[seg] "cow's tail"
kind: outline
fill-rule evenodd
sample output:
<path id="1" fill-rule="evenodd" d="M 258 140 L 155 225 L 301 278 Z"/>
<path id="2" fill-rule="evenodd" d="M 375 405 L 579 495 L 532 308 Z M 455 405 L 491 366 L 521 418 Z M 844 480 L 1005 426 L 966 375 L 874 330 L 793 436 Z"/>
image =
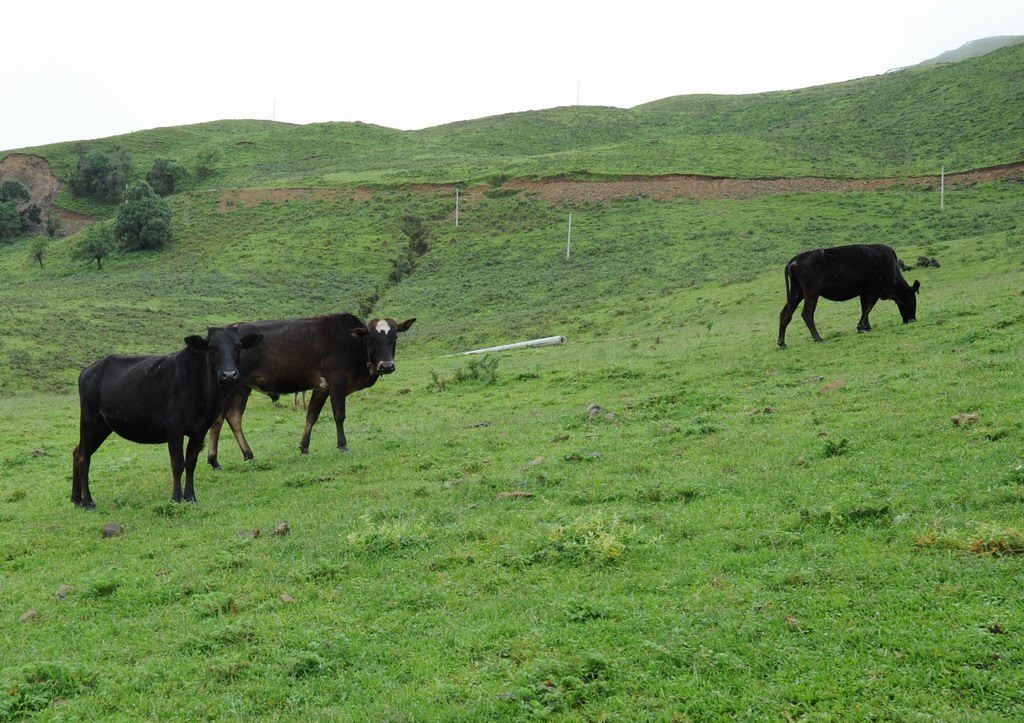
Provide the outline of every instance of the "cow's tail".
<path id="1" fill-rule="evenodd" d="M 788 307 L 790 300 L 791 285 L 790 274 L 790 268 L 793 264 L 792 260 L 786 264 L 784 271 L 785 280 L 786 288 L 786 303 Z"/>

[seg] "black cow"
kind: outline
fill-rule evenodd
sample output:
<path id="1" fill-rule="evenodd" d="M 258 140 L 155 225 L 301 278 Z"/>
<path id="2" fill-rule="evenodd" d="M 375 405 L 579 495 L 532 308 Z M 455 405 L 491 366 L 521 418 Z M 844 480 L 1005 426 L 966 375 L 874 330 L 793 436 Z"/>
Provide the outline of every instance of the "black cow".
<path id="1" fill-rule="evenodd" d="M 393 319 L 372 319 L 365 323 L 350 314 L 331 314 L 318 317 L 234 324 L 241 334 L 257 332 L 263 335 L 264 341 L 257 350 L 243 354 L 241 360 L 241 384 L 225 408 L 225 413 L 215 421 L 210 431 L 208 462 L 215 469 L 221 469 L 218 460 L 218 441 L 223 422 L 227 420 L 246 461 L 254 456 L 242 430 L 241 421 L 252 389 L 273 396 L 312 390 L 300 450 L 304 455 L 308 450 L 312 429 L 329 397 L 336 425 L 338 448 L 347 452 L 347 442 L 344 430 L 346 396 L 356 391 L 373 386 L 381 375 L 393 373 L 396 369 L 394 360 L 398 333 L 406 331 L 414 324 L 415 318 L 400 323 Z"/>
<path id="2" fill-rule="evenodd" d="M 73 453 L 73 473 L 72 502 L 83 508 L 95 507 L 89 488 L 90 458 L 113 431 L 131 441 L 147 444 L 168 443 L 173 477 L 172 500 L 195 502 L 194 471 L 207 431 L 220 413 L 229 389 L 239 382 L 239 358 L 243 349 L 255 349 L 262 341 L 260 333 L 241 336 L 233 328 L 208 328 L 207 339 L 197 336 L 186 337 L 186 349 L 167 356 L 106 356 L 82 371 L 78 380 L 81 410 L 80 421 L 80 441 Z M 186 472 L 184 495 L 181 486 L 182 470 Z M 189 443 L 183 456 L 182 445 L 186 435 Z"/>
<path id="3" fill-rule="evenodd" d="M 857 327 L 859 333 L 871 331 L 868 315 L 879 298 L 895 300 L 905 324 L 916 320 L 916 295 L 921 285 L 916 279 L 912 287 L 907 283 L 900 270 L 897 255 L 890 246 L 878 244 L 841 246 L 804 252 L 790 260 L 785 269 L 787 300 L 780 314 L 779 346 L 785 348 L 785 331 L 800 303 L 804 302 L 802 316 L 815 342 L 822 341 L 814 322 L 814 313 L 819 296 L 834 301 L 844 301 L 860 296 L 862 314 Z"/>

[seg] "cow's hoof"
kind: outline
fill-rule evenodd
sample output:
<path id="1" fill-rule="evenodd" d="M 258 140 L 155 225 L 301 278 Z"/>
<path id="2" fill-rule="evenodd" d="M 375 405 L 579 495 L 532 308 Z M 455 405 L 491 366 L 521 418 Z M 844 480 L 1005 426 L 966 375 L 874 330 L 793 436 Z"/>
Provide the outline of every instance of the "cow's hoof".
<path id="1" fill-rule="evenodd" d="M 300 447 L 300 454 L 304 455 L 308 455 L 309 451 L 308 447 Z"/>
<path id="2" fill-rule="evenodd" d="M 198 504 L 198 500 L 194 495 L 190 497 L 187 496 L 183 498 L 183 501 L 193 505 Z"/>
<path id="3" fill-rule="evenodd" d="M 338 448 L 339 451 L 345 453 L 350 452 L 350 450 L 347 446 L 341 445 L 339 445 Z"/>
<path id="4" fill-rule="evenodd" d="M 872 330 L 869 328 L 859 328 L 858 327 L 857 332 L 861 334 L 870 332 Z"/>
<path id="5" fill-rule="evenodd" d="M 254 459 L 254 454 L 251 452 L 245 452 L 247 453 L 243 453 L 243 460 L 246 461 L 250 461 Z"/>
<path id="6" fill-rule="evenodd" d="M 814 341 L 816 343 L 824 343 L 824 339 L 820 338 L 815 338 Z"/>
<path id="7" fill-rule="evenodd" d="M 778 345 L 780 349 L 784 349 L 788 348 L 787 345 L 783 342 L 779 342 Z"/>
<path id="8" fill-rule="evenodd" d="M 213 458 L 208 458 L 208 462 L 212 469 L 216 471 L 222 471 L 223 467 L 219 463 L 217 459 Z"/>
<path id="9" fill-rule="evenodd" d="M 73 500 L 74 504 L 80 508 L 84 510 L 90 510 L 95 509 L 95 504 L 91 500 L 81 501 L 82 500 L 76 501 Z"/>

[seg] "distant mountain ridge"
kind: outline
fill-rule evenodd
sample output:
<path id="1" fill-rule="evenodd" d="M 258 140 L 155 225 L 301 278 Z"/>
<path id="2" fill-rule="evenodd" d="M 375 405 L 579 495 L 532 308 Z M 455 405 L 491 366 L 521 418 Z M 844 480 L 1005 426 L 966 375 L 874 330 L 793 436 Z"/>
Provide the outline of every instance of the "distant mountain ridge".
<path id="1" fill-rule="evenodd" d="M 1024 43 L 1024 36 L 1010 35 L 1003 35 L 983 38 L 970 41 L 955 49 L 946 51 L 932 58 L 928 59 L 909 67 L 915 67 L 935 65 L 943 63 L 951 63 L 982 56 L 1004 47 Z"/>

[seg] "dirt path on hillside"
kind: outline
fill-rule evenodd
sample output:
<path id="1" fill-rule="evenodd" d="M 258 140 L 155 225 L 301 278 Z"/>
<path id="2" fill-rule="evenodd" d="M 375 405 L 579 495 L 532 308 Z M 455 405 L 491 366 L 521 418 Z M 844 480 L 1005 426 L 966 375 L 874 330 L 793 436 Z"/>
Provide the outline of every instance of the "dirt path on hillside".
<path id="1" fill-rule="evenodd" d="M 584 181 L 555 177 L 541 180 L 509 179 L 501 188 L 518 190 L 552 204 L 569 203 L 607 203 L 621 198 L 647 197 L 659 200 L 690 198 L 703 200 L 726 199 L 744 200 L 766 195 L 867 191 L 899 187 L 909 188 L 938 187 L 940 180 L 938 176 L 868 179 L 842 179 L 815 177 L 789 178 L 756 178 L 750 179 L 677 174 L 658 176 L 624 176 L 614 180 L 600 181 Z M 219 210 L 224 213 L 234 206 L 247 206 L 265 202 L 280 203 L 295 200 L 369 200 L 375 191 L 373 187 L 362 186 L 357 188 L 335 189 L 326 188 L 234 189 L 220 192 Z M 946 181 L 948 187 L 959 187 L 998 180 L 1024 178 L 1024 162 L 947 174 Z M 454 187 L 450 184 L 418 183 L 399 187 L 413 193 L 450 193 Z M 468 202 L 478 200 L 490 186 L 479 185 L 463 190 L 463 198 Z"/>

